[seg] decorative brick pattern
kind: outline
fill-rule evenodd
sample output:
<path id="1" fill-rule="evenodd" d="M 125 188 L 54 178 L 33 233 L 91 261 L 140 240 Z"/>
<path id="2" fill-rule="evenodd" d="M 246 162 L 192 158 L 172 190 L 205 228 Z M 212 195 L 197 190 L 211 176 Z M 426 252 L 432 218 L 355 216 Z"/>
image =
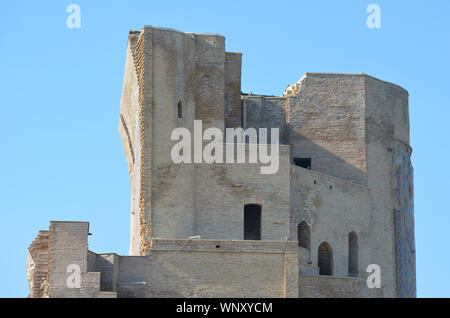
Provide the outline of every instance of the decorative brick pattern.
<path id="1" fill-rule="evenodd" d="M 416 298 L 416 278 L 415 255 L 414 213 L 413 194 L 413 171 L 411 163 L 409 150 L 398 151 L 399 155 L 396 161 L 398 163 L 395 172 L 395 198 L 394 205 L 396 236 L 397 283 L 397 288 L 398 296 L 402 298 Z"/>

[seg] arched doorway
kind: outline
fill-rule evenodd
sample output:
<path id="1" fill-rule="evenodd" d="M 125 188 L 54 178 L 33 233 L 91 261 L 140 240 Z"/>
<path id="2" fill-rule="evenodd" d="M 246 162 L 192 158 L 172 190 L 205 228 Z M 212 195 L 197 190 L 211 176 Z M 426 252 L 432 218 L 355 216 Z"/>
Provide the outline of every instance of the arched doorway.
<path id="1" fill-rule="evenodd" d="M 319 275 L 329 275 L 329 276 L 333 275 L 333 253 L 331 247 L 327 242 L 322 242 L 324 243 L 321 243 L 318 249 L 318 259 Z"/>

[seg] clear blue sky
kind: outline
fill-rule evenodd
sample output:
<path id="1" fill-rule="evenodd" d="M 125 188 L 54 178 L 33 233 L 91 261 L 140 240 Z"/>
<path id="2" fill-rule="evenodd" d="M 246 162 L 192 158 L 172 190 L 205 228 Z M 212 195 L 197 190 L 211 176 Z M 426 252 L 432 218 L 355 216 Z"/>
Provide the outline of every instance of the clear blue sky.
<path id="1" fill-rule="evenodd" d="M 410 92 L 411 144 L 414 150 L 416 231 L 418 297 L 450 297 L 450 247 L 450 225 L 449 202 L 445 203 L 450 175 L 447 161 L 450 156 L 448 137 L 450 79 L 450 1 L 322 0 L 310 1 L 107 1 L 9 1 L 0 1 L 0 59 L 1 117 L 0 196 L 1 230 L 0 297 L 24 297 L 29 293 L 25 273 L 26 249 L 40 229 L 47 229 L 50 220 L 81 220 L 91 222 L 90 250 L 128 254 L 129 234 L 130 188 L 127 167 L 118 130 L 119 110 L 128 32 L 149 25 L 173 28 L 188 32 L 210 32 L 226 36 L 227 51 L 243 52 L 242 89 L 249 92 L 280 95 L 288 84 L 294 83 L 306 72 L 326 72 L 365 73 L 400 85 Z M 66 25 L 66 8 L 71 2 L 81 6 L 81 29 L 68 29 Z M 381 6 L 381 29 L 369 29 L 366 25 L 366 8 L 371 2 Z"/>

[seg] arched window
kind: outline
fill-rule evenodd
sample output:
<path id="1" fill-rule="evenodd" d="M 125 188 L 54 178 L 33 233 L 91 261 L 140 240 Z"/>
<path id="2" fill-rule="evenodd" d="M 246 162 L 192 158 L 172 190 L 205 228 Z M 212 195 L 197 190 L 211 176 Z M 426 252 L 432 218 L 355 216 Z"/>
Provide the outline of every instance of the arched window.
<path id="1" fill-rule="evenodd" d="M 324 242 L 319 246 L 318 251 L 318 259 L 319 275 L 329 275 L 329 276 L 333 275 L 333 255 L 331 247 L 327 242 Z"/>
<path id="2" fill-rule="evenodd" d="M 358 274 L 358 238 L 356 233 L 352 231 L 348 236 L 348 272 L 350 276 L 357 276 Z"/>
<path id="3" fill-rule="evenodd" d="M 310 228 L 306 222 L 304 221 L 302 221 L 298 226 L 298 245 L 305 248 L 310 249 L 310 239 L 311 233 Z"/>
<path id="4" fill-rule="evenodd" d="M 261 206 L 256 204 L 248 204 L 244 206 L 244 240 L 261 240 Z"/>

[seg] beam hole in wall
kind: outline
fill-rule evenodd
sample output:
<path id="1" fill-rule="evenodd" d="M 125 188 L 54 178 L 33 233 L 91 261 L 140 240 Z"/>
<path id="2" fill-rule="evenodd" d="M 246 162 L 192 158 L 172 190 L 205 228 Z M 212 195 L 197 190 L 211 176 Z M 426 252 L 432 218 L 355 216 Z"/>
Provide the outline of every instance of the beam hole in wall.
<path id="1" fill-rule="evenodd" d="M 357 234 L 353 231 L 348 235 L 348 272 L 349 276 L 358 276 L 358 238 Z"/>
<path id="2" fill-rule="evenodd" d="M 178 118 L 182 118 L 182 103 L 183 102 L 179 101 L 177 106 Z"/>
<path id="3" fill-rule="evenodd" d="M 244 206 L 244 240 L 261 240 L 261 205 L 255 204 L 248 204 Z"/>

